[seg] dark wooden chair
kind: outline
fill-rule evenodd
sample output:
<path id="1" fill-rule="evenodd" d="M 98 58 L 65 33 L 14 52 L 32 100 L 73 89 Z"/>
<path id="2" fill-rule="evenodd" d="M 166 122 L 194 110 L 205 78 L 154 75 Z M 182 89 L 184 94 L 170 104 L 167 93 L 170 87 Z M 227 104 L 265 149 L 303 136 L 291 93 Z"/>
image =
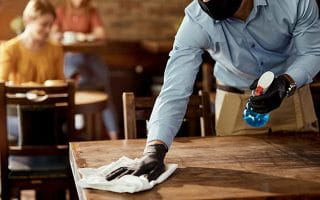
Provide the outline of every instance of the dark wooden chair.
<path id="1" fill-rule="evenodd" d="M 206 51 L 205 51 L 202 56 L 201 71 L 202 81 L 200 82 L 200 86 L 201 90 L 202 90 L 209 93 L 215 93 L 216 86 L 215 83 L 215 78 L 213 75 L 213 70 L 215 63 L 215 61 L 211 58 L 210 54 Z"/>
<path id="2" fill-rule="evenodd" d="M 125 133 L 125 139 L 133 139 L 147 136 L 141 134 L 137 132 L 137 121 L 144 121 L 144 124 L 148 120 L 151 114 L 154 103 L 155 103 L 156 97 L 135 97 L 133 92 L 126 92 L 122 94 L 123 106 L 124 127 Z M 194 123 L 200 123 L 201 136 L 209 136 L 213 135 L 213 128 L 210 111 L 210 107 L 209 96 L 207 92 L 200 91 L 198 95 L 192 95 L 189 101 L 186 114 L 184 118 L 184 122 L 192 123 L 194 126 Z M 188 131 L 188 136 L 195 136 L 195 128 L 189 128 Z M 193 125 L 189 127 L 194 127 Z"/>
<path id="3" fill-rule="evenodd" d="M 320 118 L 320 106 L 318 102 L 320 102 L 320 78 L 319 74 L 314 81 L 314 82 L 310 84 L 310 88 L 313 100 L 315 111 L 319 122 Z"/>
<path id="4" fill-rule="evenodd" d="M 74 183 L 68 160 L 68 141 L 72 140 L 74 132 L 74 100 L 75 88 L 74 83 L 70 82 L 62 86 L 46 87 L 9 86 L 0 81 L 0 121 L 1 127 L 0 132 L 1 144 L 0 142 L 1 154 L 1 196 L 2 200 L 7 200 L 13 197 L 20 199 L 20 191 L 24 189 L 31 189 L 36 190 L 37 198 L 42 199 L 44 194 L 46 200 L 57 198 L 56 193 L 64 194 L 61 198 L 65 198 L 65 191 L 70 188 L 70 199 L 78 198 L 74 194 L 76 195 Z M 50 140 L 43 143 L 37 138 L 33 137 L 32 133 L 34 126 L 20 128 L 20 137 L 24 139 L 14 146 L 9 144 L 8 138 L 7 115 L 7 107 L 16 107 L 19 113 L 28 111 L 28 108 L 54 108 L 54 117 L 52 123 L 59 121 L 61 117 L 67 119 L 63 123 L 65 137 L 65 141 L 54 141 Z M 61 165 L 63 167 L 54 167 L 49 163 L 35 163 L 36 169 L 30 166 L 26 169 L 17 169 L 15 164 L 11 162 L 12 157 L 17 157 L 29 159 L 33 159 L 38 156 L 42 156 L 45 158 L 53 158 L 54 155 L 59 160 L 57 165 Z M 52 126 L 42 129 L 42 136 L 47 136 L 58 133 L 51 130 Z M 27 117 L 22 124 L 26 125 L 33 120 Z M 40 116 L 45 117 L 48 113 Z"/>

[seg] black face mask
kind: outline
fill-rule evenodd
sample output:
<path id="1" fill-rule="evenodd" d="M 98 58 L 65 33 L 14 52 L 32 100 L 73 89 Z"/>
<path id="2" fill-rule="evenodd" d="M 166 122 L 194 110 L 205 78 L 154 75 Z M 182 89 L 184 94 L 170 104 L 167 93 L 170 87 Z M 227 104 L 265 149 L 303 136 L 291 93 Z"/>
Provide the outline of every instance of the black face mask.
<path id="1" fill-rule="evenodd" d="M 203 0 L 198 0 L 199 3 L 202 9 L 210 16 L 214 19 L 217 20 L 223 20 L 233 16 L 234 14 L 239 8 L 241 4 L 242 0 L 211 0 L 208 2 L 203 2 Z"/>

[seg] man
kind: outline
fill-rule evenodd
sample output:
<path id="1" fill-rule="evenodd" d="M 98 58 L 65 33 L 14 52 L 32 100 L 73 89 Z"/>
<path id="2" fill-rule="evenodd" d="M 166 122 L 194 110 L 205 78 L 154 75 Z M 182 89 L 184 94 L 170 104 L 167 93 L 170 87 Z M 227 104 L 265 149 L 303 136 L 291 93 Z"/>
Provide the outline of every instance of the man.
<path id="1" fill-rule="evenodd" d="M 128 174 L 139 175 L 146 174 L 149 180 L 155 179 L 165 170 L 163 161 L 166 153 L 172 142 L 184 116 L 188 100 L 201 62 L 201 55 L 206 49 L 216 61 L 214 72 L 218 85 L 216 104 L 216 130 L 218 135 L 227 135 L 261 133 L 266 133 L 270 131 L 291 131 L 318 130 L 317 121 L 309 88 L 306 84 L 310 83 L 320 68 L 320 26 L 318 10 L 315 0 L 194 0 L 185 10 L 186 15 L 177 33 L 164 76 L 164 84 L 155 104 L 148 126 L 149 133 L 144 155 L 135 166 L 131 166 L 120 168 L 108 175 L 107 181 Z M 242 118 L 242 112 L 247 101 L 250 96 L 250 89 L 255 89 L 257 80 L 265 71 L 271 71 L 275 73 L 276 77 L 266 93 L 258 97 L 249 98 L 254 111 L 261 113 L 271 112 L 270 120 L 266 127 L 256 129 L 246 125 Z"/>

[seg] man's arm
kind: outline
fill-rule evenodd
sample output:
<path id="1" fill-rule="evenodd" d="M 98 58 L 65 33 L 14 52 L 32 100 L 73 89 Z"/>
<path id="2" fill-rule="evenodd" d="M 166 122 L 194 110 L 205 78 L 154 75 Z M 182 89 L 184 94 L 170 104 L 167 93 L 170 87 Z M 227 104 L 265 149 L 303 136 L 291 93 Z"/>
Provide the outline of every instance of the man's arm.
<path id="1" fill-rule="evenodd" d="M 293 94 L 296 86 L 299 87 L 312 82 L 314 76 L 319 72 L 320 68 L 320 23 L 318 9 L 315 0 L 307 0 L 298 2 L 297 15 L 296 25 L 292 33 L 292 35 L 296 48 L 296 55 L 292 56 L 287 62 L 291 64 L 286 72 L 275 78 L 275 79 L 265 94 L 250 98 L 250 103 L 254 111 L 260 113 L 266 113 L 278 108 L 281 104 L 284 98 Z M 250 88 L 253 89 L 256 87 L 255 81 Z"/>
<path id="2" fill-rule="evenodd" d="M 197 24 L 187 13 L 176 35 L 174 45 L 167 64 L 164 76 L 164 82 L 160 94 L 155 103 L 148 125 L 148 144 L 152 141 L 161 141 L 166 144 L 169 149 L 172 142 L 181 125 L 184 116 L 186 111 L 188 101 L 193 89 L 194 84 L 202 59 L 202 54 L 204 49 L 209 47 L 210 40 L 208 35 L 199 24 Z"/>
<path id="3" fill-rule="evenodd" d="M 286 74 L 290 75 L 295 81 L 298 87 L 300 87 L 305 84 L 312 82 L 313 77 L 319 72 L 320 68 L 320 26 L 319 13 L 317 5 L 314 0 L 306 0 L 304 1 L 300 1 L 298 5 L 298 13 L 296 25 L 294 30 L 292 34 L 297 50 L 297 55 L 296 57 L 287 71 Z"/>
<path id="4" fill-rule="evenodd" d="M 209 36 L 188 16 L 186 16 L 176 36 L 173 49 L 170 54 L 170 58 L 167 65 L 164 77 L 164 85 L 163 85 L 159 96 L 156 101 L 148 126 L 148 138 L 146 147 L 143 155 L 138 162 L 126 167 L 119 168 L 107 175 L 106 178 L 108 181 L 130 174 L 137 176 L 145 174 L 150 181 L 156 179 L 165 171 L 164 158 L 180 126 L 186 110 L 188 99 L 192 92 L 197 72 L 202 61 L 201 57 L 204 49 L 209 43 Z"/>

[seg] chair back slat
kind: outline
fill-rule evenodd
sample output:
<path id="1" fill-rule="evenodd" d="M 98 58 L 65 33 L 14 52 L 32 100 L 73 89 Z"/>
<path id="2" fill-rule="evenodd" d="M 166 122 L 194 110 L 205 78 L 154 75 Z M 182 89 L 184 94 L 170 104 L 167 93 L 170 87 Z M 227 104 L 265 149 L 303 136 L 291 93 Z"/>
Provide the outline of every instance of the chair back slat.
<path id="1" fill-rule="evenodd" d="M 0 83 L 0 136 L 1 140 L 0 145 L 0 168 L 1 172 L 0 176 L 1 180 L 0 186 L 1 184 L 1 196 L 3 200 L 9 196 L 9 187 L 7 183 L 8 179 L 9 170 L 7 166 L 9 165 L 8 158 L 8 147 L 7 126 L 7 111 L 5 101 L 5 92 L 4 83 Z"/>
<path id="2" fill-rule="evenodd" d="M 188 107 L 193 106 L 199 107 L 200 104 L 201 106 L 202 102 L 202 97 L 200 96 L 192 95 L 189 100 L 188 105 Z"/>
<path id="3" fill-rule="evenodd" d="M 53 96 L 51 97 L 49 96 L 45 99 L 41 100 L 41 99 L 37 102 L 34 101 L 26 98 L 24 97 L 7 97 L 7 105 L 56 105 L 62 103 L 67 103 L 69 97 L 67 96 Z"/>
<path id="4" fill-rule="evenodd" d="M 33 90 L 41 91 L 42 90 L 46 91 L 47 94 L 53 94 L 64 93 L 66 92 L 65 88 L 67 87 L 67 83 L 66 85 L 56 86 L 29 86 L 11 85 L 7 85 L 6 88 L 6 93 L 25 93 L 29 92 Z"/>
<path id="5" fill-rule="evenodd" d="M 201 105 L 201 109 L 203 113 L 203 117 L 199 120 L 201 120 L 201 135 L 202 137 L 206 136 L 210 136 L 215 135 L 214 127 L 214 123 L 212 120 L 211 106 L 209 93 L 204 91 L 199 91 L 199 95 L 202 96 L 201 102 L 202 101 Z"/>
<path id="6" fill-rule="evenodd" d="M 136 126 L 135 107 L 136 107 L 135 102 L 135 98 L 133 93 L 123 93 L 122 97 L 123 101 L 123 110 L 124 124 L 125 134 L 125 138 L 132 139 L 137 138 L 136 131 Z"/>
<path id="7" fill-rule="evenodd" d="M 137 101 L 135 101 L 135 107 L 138 109 L 145 109 L 152 108 L 155 102 L 156 98 L 154 97 L 139 97 L 139 100 Z"/>
<path id="8" fill-rule="evenodd" d="M 136 118 L 136 120 L 145 120 L 149 118 L 151 114 L 152 110 L 153 109 L 149 109 L 145 110 L 136 110 L 135 112 Z"/>
<path id="9" fill-rule="evenodd" d="M 185 117 L 186 118 L 199 118 L 203 116 L 203 112 L 201 108 L 201 110 L 199 109 L 195 110 L 197 109 L 187 109 L 187 111 Z"/>
<path id="10" fill-rule="evenodd" d="M 68 151 L 68 145 L 59 145 L 53 146 L 55 145 L 49 146 L 40 146 L 36 145 L 38 146 L 10 146 L 9 150 L 9 154 L 12 155 L 27 155 L 31 156 L 42 155 L 66 155 L 66 154 Z"/>

